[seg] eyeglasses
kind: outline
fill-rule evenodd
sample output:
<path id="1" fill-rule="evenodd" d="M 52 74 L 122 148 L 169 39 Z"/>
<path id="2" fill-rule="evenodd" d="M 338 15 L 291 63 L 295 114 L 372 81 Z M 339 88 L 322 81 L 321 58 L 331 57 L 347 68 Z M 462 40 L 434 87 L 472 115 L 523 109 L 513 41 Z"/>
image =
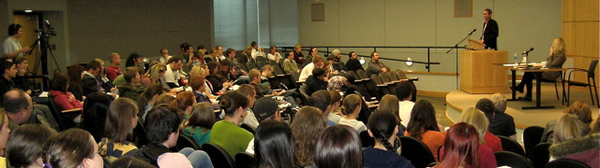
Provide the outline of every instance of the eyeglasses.
<path id="1" fill-rule="evenodd" d="M 31 111 L 33 110 L 36 104 L 34 101 L 32 104 L 33 105 L 27 108 L 26 109 L 26 110 Z"/>

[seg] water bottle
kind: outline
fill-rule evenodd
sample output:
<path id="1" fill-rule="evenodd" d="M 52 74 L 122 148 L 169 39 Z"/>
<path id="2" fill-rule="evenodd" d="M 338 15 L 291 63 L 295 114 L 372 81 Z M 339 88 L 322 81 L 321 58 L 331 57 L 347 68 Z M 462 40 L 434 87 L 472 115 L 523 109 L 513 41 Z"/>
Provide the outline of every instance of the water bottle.
<path id="1" fill-rule="evenodd" d="M 514 63 L 518 65 L 519 62 L 517 53 L 515 53 L 513 59 L 514 57 Z"/>

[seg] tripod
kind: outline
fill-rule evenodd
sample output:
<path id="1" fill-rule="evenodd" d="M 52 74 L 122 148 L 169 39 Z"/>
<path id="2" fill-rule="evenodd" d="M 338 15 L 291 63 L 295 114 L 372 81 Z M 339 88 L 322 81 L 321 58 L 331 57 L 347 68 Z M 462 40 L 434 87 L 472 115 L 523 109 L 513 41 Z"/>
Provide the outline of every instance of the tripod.
<path id="1" fill-rule="evenodd" d="M 51 35 L 56 35 L 52 32 L 50 32 L 46 30 L 43 30 L 39 31 L 38 39 L 34 42 L 31 47 L 31 51 L 27 54 L 29 55 L 31 54 L 33 50 L 37 47 L 39 42 L 40 46 L 41 56 L 39 57 L 39 61 L 40 62 L 36 61 L 37 63 L 41 63 L 42 71 L 42 77 L 43 83 L 42 81 L 43 88 L 49 88 L 48 85 L 48 51 L 50 51 L 50 53 L 57 69 L 55 70 L 60 72 L 61 71 L 51 47 L 49 45 L 49 39 Z M 36 76 L 37 71 L 33 71 L 33 76 Z M 37 64 L 36 67 L 40 67 Z M 38 32 L 37 29 L 36 32 Z"/>

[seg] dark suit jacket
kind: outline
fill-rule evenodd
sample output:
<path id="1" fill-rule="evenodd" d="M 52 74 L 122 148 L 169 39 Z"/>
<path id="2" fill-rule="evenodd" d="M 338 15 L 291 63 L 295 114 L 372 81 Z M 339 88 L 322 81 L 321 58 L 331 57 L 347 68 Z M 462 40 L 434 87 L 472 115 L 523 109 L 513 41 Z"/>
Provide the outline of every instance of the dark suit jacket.
<path id="1" fill-rule="evenodd" d="M 365 70 L 364 69 L 360 63 L 360 61 L 359 60 L 349 59 L 346 64 L 346 69 L 350 71 L 355 71 L 359 69 Z"/>
<path id="2" fill-rule="evenodd" d="M 86 96 L 90 94 L 90 93 L 97 92 L 99 91 L 96 78 L 88 75 L 84 75 L 83 79 L 82 77 L 83 85 L 83 95 Z"/>
<path id="3" fill-rule="evenodd" d="M 487 26 L 484 30 L 483 35 L 484 44 L 486 45 L 486 48 L 491 48 L 497 50 L 497 38 L 499 34 L 499 29 L 498 25 L 496 21 L 492 19 L 490 19 Z M 485 27 L 485 23 L 484 21 L 483 27 Z"/>

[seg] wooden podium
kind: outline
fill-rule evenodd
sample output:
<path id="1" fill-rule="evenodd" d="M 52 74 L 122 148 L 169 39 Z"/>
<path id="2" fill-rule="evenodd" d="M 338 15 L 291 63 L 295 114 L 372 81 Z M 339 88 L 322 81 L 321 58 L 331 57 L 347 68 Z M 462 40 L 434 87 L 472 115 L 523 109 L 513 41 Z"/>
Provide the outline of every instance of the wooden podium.
<path id="1" fill-rule="evenodd" d="M 483 50 L 485 49 L 485 45 L 482 43 L 481 43 L 478 41 L 470 39 L 468 39 L 468 46 L 471 48 L 478 50 Z"/>
<path id="2" fill-rule="evenodd" d="M 474 94 L 489 93 L 508 93 L 510 90 L 508 86 L 507 71 L 503 66 L 493 65 L 497 63 L 504 63 L 508 62 L 508 52 L 506 51 L 483 50 L 479 51 L 463 50 L 460 53 L 459 73 L 460 81 L 460 89 L 466 92 Z M 476 41 L 475 42 L 482 44 Z"/>

